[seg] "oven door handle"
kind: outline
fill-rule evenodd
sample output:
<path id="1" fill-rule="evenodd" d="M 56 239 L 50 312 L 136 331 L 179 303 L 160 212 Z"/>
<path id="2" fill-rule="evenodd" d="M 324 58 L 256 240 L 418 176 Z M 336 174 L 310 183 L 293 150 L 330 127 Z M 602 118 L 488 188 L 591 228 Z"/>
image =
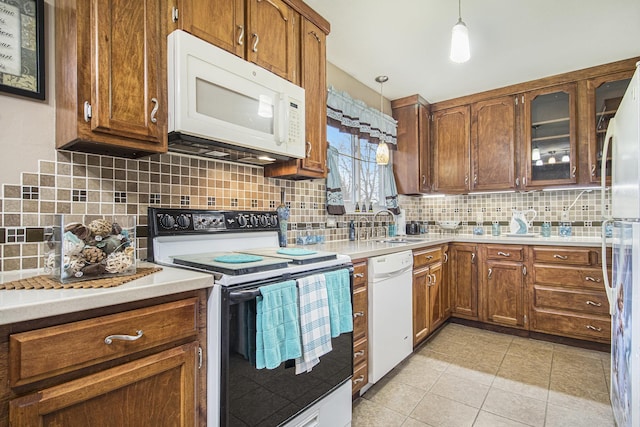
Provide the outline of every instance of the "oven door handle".
<path id="1" fill-rule="evenodd" d="M 254 290 L 240 291 L 233 291 L 229 292 L 229 299 L 231 303 L 237 303 L 246 301 L 254 299 L 261 294 L 259 289 L 252 289 Z"/>

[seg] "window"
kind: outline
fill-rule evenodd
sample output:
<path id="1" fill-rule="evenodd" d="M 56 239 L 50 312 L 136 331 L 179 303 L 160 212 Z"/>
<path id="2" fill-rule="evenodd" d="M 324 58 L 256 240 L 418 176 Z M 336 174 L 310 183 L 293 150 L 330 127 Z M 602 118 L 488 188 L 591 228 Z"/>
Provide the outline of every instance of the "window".
<path id="1" fill-rule="evenodd" d="M 339 159 L 339 172 L 346 212 L 355 212 L 356 202 L 361 211 L 367 211 L 370 205 L 374 211 L 384 206 L 384 200 L 382 184 L 382 167 L 378 166 L 375 161 L 376 145 L 349 133 L 342 131 L 335 126 L 327 125 L 327 138 L 330 144 L 337 149 L 340 154 Z"/>

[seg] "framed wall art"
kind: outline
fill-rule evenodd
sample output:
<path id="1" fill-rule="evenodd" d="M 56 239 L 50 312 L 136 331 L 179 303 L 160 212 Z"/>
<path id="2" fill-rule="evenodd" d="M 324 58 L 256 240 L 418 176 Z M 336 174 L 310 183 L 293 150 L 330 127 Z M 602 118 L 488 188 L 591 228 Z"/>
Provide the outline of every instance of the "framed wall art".
<path id="1" fill-rule="evenodd" d="M 44 0 L 0 0 L 0 91 L 42 100 L 45 100 L 44 55 Z"/>

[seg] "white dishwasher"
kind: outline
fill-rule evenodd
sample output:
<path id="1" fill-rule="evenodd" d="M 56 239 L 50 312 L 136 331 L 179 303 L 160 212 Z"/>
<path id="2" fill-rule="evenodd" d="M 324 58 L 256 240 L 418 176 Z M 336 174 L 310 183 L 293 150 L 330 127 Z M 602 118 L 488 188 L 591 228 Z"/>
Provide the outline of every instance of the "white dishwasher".
<path id="1" fill-rule="evenodd" d="M 370 384 L 376 383 L 380 379 L 411 353 L 413 349 L 412 296 L 412 278 L 413 256 L 411 251 L 403 251 L 381 256 L 369 258 L 368 267 L 368 296 L 369 370 L 368 375 Z"/>

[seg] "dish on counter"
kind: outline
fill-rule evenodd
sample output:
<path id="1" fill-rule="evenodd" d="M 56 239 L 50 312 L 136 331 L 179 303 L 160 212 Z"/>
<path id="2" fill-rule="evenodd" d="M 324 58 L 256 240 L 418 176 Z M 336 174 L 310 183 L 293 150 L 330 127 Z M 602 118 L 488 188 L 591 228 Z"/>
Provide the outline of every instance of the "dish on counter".
<path id="1" fill-rule="evenodd" d="M 437 225 L 441 228 L 447 230 L 454 230 L 460 227 L 460 221 L 437 221 Z"/>

